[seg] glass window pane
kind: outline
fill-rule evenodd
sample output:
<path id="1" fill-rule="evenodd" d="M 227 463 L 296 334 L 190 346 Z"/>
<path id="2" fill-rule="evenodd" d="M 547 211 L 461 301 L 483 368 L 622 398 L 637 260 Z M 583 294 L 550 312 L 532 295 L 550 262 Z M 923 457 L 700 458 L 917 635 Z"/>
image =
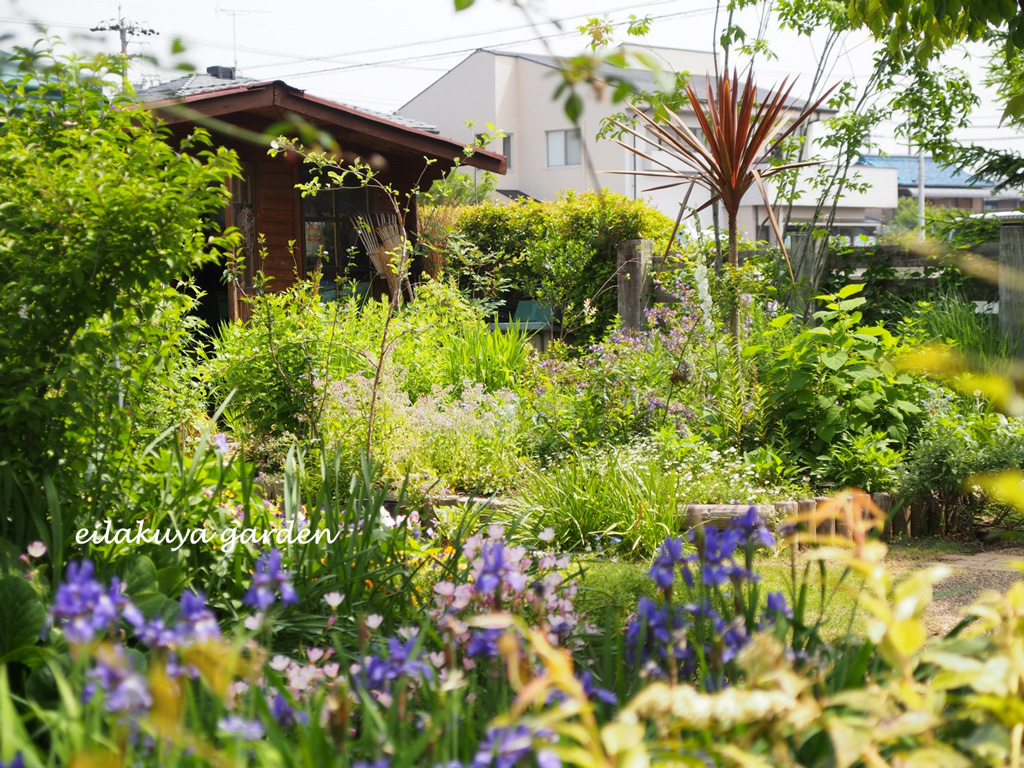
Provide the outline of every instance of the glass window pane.
<path id="1" fill-rule="evenodd" d="M 303 216 L 311 218 L 330 218 L 333 214 L 333 204 L 331 192 L 326 191 L 321 191 L 318 195 L 312 196 L 302 197 Z"/>
<path id="2" fill-rule="evenodd" d="M 560 167 L 566 165 L 565 148 L 565 131 L 551 131 L 547 133 L 547 163 L 548 167 Z"/>
<path id="3" fill-rule="evenodd" d="M 573 129 L 565 132 L 566 143 L 565 150 L 565 165 L 575 166 L 581 164 L 581 152 L 580 129 Z"/>
<path id="4" fill-rule="evenodd" d="M 328 222 L 318 221 L 306 221 L 304 225 L 304 252 L 306 273 L 311 272 L 321 267 L 325 263 L 333 262 L 333 256 L 330 252 L 335 248 L 333 229 L 334 225 Z M 321 249 L 324 253 L 325 259 L 320 259 Z"/>
<path id="5" fill-rule="evenodd" d="M 335 202 L 335 211 L 338 218 L 341 219 L 346 218 L 356 213 L 364 213 L 368 211 L 367 196 L 367 190 L 364 186 L 354 188 L 340 188 L 333 191 Z"/>

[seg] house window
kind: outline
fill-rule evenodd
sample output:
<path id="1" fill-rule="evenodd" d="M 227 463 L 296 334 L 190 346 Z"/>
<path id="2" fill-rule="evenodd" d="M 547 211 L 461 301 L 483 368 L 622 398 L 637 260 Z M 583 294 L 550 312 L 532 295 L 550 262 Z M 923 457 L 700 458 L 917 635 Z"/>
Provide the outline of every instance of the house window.
<path id="1" fill-rule="evenodd" d="M 332 280 L 341 279 L 368 280 L 371 274 L 369 260 L 359 239 L 356 227 L 351 218 L 355 214 L 369 212 L 368 189 L 361 187 L 323 189 L 318 195 L 302 198 L 303 230 L 303 260 L 304 270 L 307 275 L 321 270 L 325 279 Z M 309 176 L 304 173 L 304 181 L 309 181 Z M 330 183 L 324 180 L 325 187 Z"/>
<path id="2" fill-rule="evenodd" d="M 581 133 L 579 128 L 550 131 L 546 132 L 547 142 L 547 167 L 554 168 L 581 165 L 582 153 Z"/>
<path id="3" fill-rule="evenodd" d="M 492 151 L 499 152 L 506 157 L 507 163 L 507 169 L 511 170 L 513 166 L 513 158 L 512 135 L 508 134 L 499 139 L 493 139 L 488 143 L 484 143 L 489 134 L 475 134 L 475 140 L 477 144 L 485 149 Z"/>

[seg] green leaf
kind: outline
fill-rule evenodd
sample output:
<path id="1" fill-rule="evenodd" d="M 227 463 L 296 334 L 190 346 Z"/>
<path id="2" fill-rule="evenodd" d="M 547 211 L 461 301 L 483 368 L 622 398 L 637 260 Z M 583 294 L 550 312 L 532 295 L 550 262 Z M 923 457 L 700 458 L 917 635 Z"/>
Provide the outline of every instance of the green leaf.
<path id="1" fill-rule="evenodd" d="M 454 0 L 455 10 L 458 12 L 466 9 L 473 5 L 474 0 Z"/>
<path id="2" fill-rule="evenodd" d="M 130 596 L 135 596 L 147 592 L 155 592 L 159 589 L 159 585 L 156 568 L 148 556 L 141 555 L 135 555 L 127 558 L 122 570 L 125 593 Z"/>
<path id="3" fill-rule="evenodd" d="M 183 586 L 186 579 L 185 572 L 183 568 L 176 566 L 162 568 L 157 571 L 157 576 L 159 592 L 165 595 L 170 596 L 178 593 Z"/>
<path id="4" fill-rule="evenodd" d="M 22 578 L 17 576 L 6 576 L 0 580 L 0 658 L 27 646 L 35 645 L 46 622 L 47 612 L 32 586 Z"/>
<path id="5" fill-rule="evenodd" d="M 838 350 L 827 350 L 821 354 L 821 359 L 823 364 L 830 369 L 837 372 L 850 358 L 849 354 L 844 350 L 840 349 Z"/>
<path id="6" fill-rule="evenodd" d="M 583 101 L 579 94 L 573 90 L 565 101 L 564 108 L 565 114 L 573 124 L 578 123 L 583 113 Z"/>
<path id="7" fill-rule="evenodd" d="M 905 400 L 896 400 L 893 405 L 898 409 L 909 414 L 918 414 L 922 412 L 921 408 L 915 404 Z"/>
<path id="8" fill-rule="evenodd" d="M 852 283 L 844 286 L 836 295 L 838 299 L 845 299 L 856 294 L 861 292 L 865 287 L 865 283 Z"/>
<path id="9" fill-rule="evenodd" d="M 837 303 L 837 308 L 843 312 L 848 312 L 867 303 L 867 299 L 863 297 L 856 297 L 858 298 L 848 299 Z M 859 317 L 854 321 L 859 323 Z"/>

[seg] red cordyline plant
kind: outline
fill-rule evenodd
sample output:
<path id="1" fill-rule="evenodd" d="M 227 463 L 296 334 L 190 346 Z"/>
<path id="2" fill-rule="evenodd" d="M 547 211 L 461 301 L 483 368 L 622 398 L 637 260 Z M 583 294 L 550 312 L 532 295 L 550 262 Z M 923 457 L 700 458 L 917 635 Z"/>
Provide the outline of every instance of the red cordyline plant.
<path id="1" fill-rule="evenodd" d="M 651 189 L 662 189 L 686 183 L 698 184 L 710 190 L 711 198 L 691 213 L 696 213 L 720 200 L 727 216 L 729 262 L 738 266 L 737 214 L 743 197 L 755 182 L 761 191 L 775 235 L 785 255 L 783 240 L 763 183 L 764 179 L 785 171 L 812 164 L 817 161 L 795 162 L 769 166 L 768 161 L 773 152 L 811 115 L 834 90 L 834 86 L 798 113 L 790 98 L 793 87 L 786 81 L 758 95 L 751 72 L 740 89 L 738 74 L 730 76 L 724 73 L 719 78 L 707 77 L 706 112 L 692 84 L 686 83 L 686 92 L 703 136 L 703 141 L 672 111 L 667 122 L 657 122 L 636 106 L 630 108 L 649 133 L 643 133 L 616 121 L 619 128 L 666 154 L 686 167 L 680 170 L 637 147 L 617 142 L 627 150 L 647 160 L 662 170 L 611 171 L 630 175 L 660 177 L 677 180 Z M 682 218 L 685 207 L 685 199 L 676 226 Z"/>

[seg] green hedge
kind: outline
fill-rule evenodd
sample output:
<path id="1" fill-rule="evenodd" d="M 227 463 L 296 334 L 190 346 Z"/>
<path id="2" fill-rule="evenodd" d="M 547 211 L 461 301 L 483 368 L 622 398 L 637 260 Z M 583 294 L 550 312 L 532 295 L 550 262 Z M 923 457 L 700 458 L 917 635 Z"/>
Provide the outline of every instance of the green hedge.
<path id="1" fill-rule="evenodd" d="M 456 233 L 481 251 L 502 255 L 505 274 L 517 296 L 511 298 L 534 297 L 557 306 L 563 312 L 566 325 L 576 329 L 576 340 L 583 342 L 601 338 L 616 314 L 615 270 L 617 244 L 625 240 L 648 238 L 655 240 L 655 252 L 664 248 L 671 234 L 673 221 L 642 202 L 618 194 L 568 191 L 555 201 L 543 202 L 522 200 L 512 203 L 487 203 L 465 208 L 456 225 Z"/>

